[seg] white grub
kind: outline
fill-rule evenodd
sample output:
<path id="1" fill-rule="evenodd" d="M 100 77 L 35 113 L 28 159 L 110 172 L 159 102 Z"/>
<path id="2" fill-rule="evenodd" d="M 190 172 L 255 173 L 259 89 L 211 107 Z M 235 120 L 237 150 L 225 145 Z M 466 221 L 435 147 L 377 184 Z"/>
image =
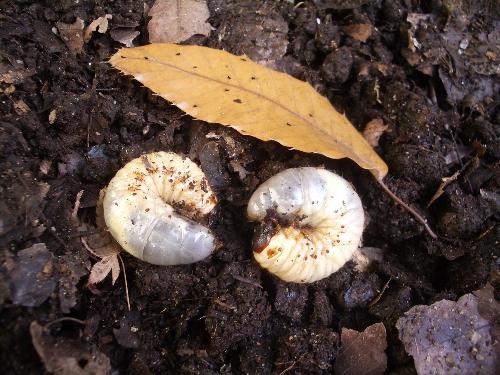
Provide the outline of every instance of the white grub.
<path id="1" fill-rule="evenodd" d="M 195 221 L 206 217 L 216 205 L 216 199 L 203 172 L 193 161 L 174 153 L 156 152 L 132 160 L 121 169 L 109 183 L 103 202 L 105 222 L 111 234 L 125 250 L 136 257 L 152 264 L 163 265 L 189 264 L 202 260 L 211 254 L 215 246 L 215 240 L 209 229 Z"/>
<path id="2" fill-rule="evenodd" d="M 360 198 L 349 183 L 338 175 L 323 169 L 305 167 L 284 170 L 263 183 L 254 193 L 250 199 L 247 209 L 247 215 L 252 220 L 261 222 L 274 216 L 275 220 L 288 223 L 285 227 L 276 223 L 269 237 L 254 246 L 254 257 L 259 264 L 283 280 L 291 282 L 308 283 L 323 279 L 335 272 L 351 259 L 354 252 L 359 246 L 364 225 L 364 213 Z"/>

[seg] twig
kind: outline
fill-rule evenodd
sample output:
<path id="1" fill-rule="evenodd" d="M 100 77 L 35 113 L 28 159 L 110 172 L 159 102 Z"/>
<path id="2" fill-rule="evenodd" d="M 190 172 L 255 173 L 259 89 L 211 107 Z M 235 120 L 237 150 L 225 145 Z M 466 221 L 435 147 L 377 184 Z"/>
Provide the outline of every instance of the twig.
<path id="1" fill-rule="evenodd" d="M 279 375 L 283 375 L 287 372 L 289 371 L 296 365 L 297 361 L 293 361 L 291 365 L 282 371 Z"/>
<path id="2" fill-rule="evenodd" d="M 71 219 L 75 220 L 77 217 L 78 212 L 80 205 L 80 201 L 82 196 L 84 192 L 84 190 L 80 190 L 77 194 L 76 196 L 75 203 L 71 216 Z"/>
<path id="3" fill-rule="evenodd" d="M 130 311 L 131 311 L 130 299 L 129 298 L 128 285 L 125 267 L 124 263 L 120 255 L 118 253 L 117 256 L 121 263 L 123 269 L 124 281 L 125 287 L 126 299 L 129 312 Z"/>
<path id="4" fill-rule="evenodd" d="M 88 251 L 97 258 L 102 259 L 102 257 L 98 255 L 98 254 L 93 251 L 87 243 L 84 237 L 79 238 L 86 249 Z"/>
<path id="5" fill-rule="evenodd" d="M 86 325 L 86 322 L 82 320 L 76 318 L 70 317 L 62 317 L 55 320 L 44 325 L 44 329 L 46 329 L 55 324 L 58 323 L 65 321 L 69 321 L 77 323 L 82 325 Z"/>
<path id="6" fill-rule="evenodd" d="M 478 238 L 476 239 L 479 240 L 480 240 L 484 238 L 487 234 L 491 232 L 491 230 L 497 225 L 495 224 L 494 224 L 490 226 L 487 230 L 480 234 Z"/>
<path id="7" fill-rule="evenodd" d="M 279 375 L 282 375 L 291 370 L 297 363 L 301 361 L 305 354 L 306 353 L 303 353 L 296 359 L 292 361 L 292 364 L 282 371 Z M 274 363 L 277 365 L 281 364 L 282 363 Z M 291 362 L 285 362 L 283 364 L 289 363 Z"/>
<path id="8" fill-rule="evenodd" d="M 306 2 L 302 1 L 298 3 L 292 8 L 295 10 L 303 5 L 304 5 L 304 3 Z"/>
<path id="9" fill-rule="evenodd" d="M 458 146 L 452 131 L 451 130 L 448 126 L 446 127 L 452 139 L 453 144 L 455 153 L 461 167 L 461 171 L 465 169 L 464 163 L 463 163 L 459 153 L 458 150 Z M 465 180 L 467 183 L 471 192 L 473 191 L 473 189 L 471 184 L 467 176 L 466 175 Z"/>
<path id="10" fill-rule="evenodd" d="M 237 312 L 237 308 L 221 301 L 217 298 L 214 298 L 214 302 L 223 307 L 233 310 L 235 312 Z"/>
<path id="11" fill-rule="evenodd" d="M 397 203 L 414 216 L 415 219 L 422 224 L 428 233 L 433 239 L 437 239 L 438 237 L 430 227 L 428 224 L 426 219 L 422 216 L 413 208 L 407 204 L 394 194 L 385 184 L 382 179 L 376 178 L 378 183 L 379 183 L 384 191 Z"/>
<path id="12" fill-rule="evenodd" d="M 384 293 L 388 287 L 390 282 L 392 279 L 392 277 L 390 277 L 383 287 L 379 294 L 368 304 L 368 307 L 371 307 L 377 303 L 378 303 Z"/>
<path id="13" fill-rule="evenodd" d="M 97 92 L 112 91 L 117 91 L 120 89 L 116 88 L 96 88 L 95 91 Z"/>
<path id="14" fill-rule="evenodd" d="M 231 275 L 233 278 L 244 283 L 246 283 L 259 288 L 262 289 L 263 289 L 262 285 L 261 285 L 254 281 L 250 279 L 237 275 Z"/>

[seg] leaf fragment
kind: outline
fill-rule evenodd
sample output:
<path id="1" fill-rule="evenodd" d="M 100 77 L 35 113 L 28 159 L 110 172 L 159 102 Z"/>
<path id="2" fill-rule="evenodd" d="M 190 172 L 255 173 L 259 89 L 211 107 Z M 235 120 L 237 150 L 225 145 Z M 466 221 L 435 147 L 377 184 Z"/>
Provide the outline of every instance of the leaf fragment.
<path id="1" fill-rule="evenodd" d="M 344 32 L 348 35 L 354 39 L 364 43 L 365 42 L 369 39 L 372 34 L 373 30 L 373 29 L 372 25 L 364 23 L 357 23 L 359 24 L 354 24 L 348 25 L 344 27 Z"/>
<path id="2" fill-rule="evenodd" d="M 96 375 L 106 375 L 111 373 L 111 364 L 109 358 L 104 354 L 96 349 L 96 347 L 89 344 L 85 344 L 78 340 L 74 340 L 62 337 L 56 339 L 44 330 L 46 329 L 36 321 L 32 321 L 29 328 L 33 345 L 41 360 L 47 372 L 56 375 L 87 375 L 91 374 Z"/>
<path id="3" fill-rule="evenodd" d="M 140 32 L 133 29 L 123 28 L 121 29 L 117 29 L 111 30 L 110 35 L 112 39 L 126 46 L 127 47 L 133 47 L 133 41 L 139 34 L 140 36 Z"/>
<path id="4" fill-rule="evenodd" d="M 112 255 L 101 258 L 101 260 L 93 265 L 88 281 L 88 285 L 94 285 L 104 280 L 111 271 L 112 279 L 113 286 L 119 275 L 120 271 L 118 259 L 118 255 Z"/>
<path id="5" fill-rule="evenodd" d="M 380 118 L 375 118 L 368 122 L 365 127 L 363 131 L 363 135 L 364 137 L 370 145 L 370 146 L 374 147 L 378 146 L 378 143 L 380 138 L 388 128 L 388 125 L 384 124 L 383 120 L 379 119 Z"/>
<path id="6" fill-rule="evenodd" d="M 111 271 L 112 281 L 113 286 L 119 276 L 120 272 L 119 259 L 118 261 L 119 254 L 122 250 L 118 243 L 113 238 L 110 233 L 105 230 L 105 224 L 103 214 L 103 206 L 102 202 L 105 194 L 105 189 L 101 189 L 96 209 L 96 221 L 98 228 L 102 230 L 97 233 L 81 238 L 82 243 L 89 252 L 100 259 L 100 260 L 92 266 L 88 281 L 88 285 L 94 285 L 104 280 Z"/>
<path id="7" fill-rule="evenodd" d="M 319 94 L 307 83 L 296 79 L 286 74 L 277 72 L 253 62 L 245 56 L 236 56 L 223 51 L 197 46 L 182 46 L 171 44 L 153 44 L 135 48 L 123 48 L 110 58 L 110 64 L 124 73 L 132 76 L 137 80 L 193 117 L 204 121 L 226 125 L 234 128 L 243 134 L 253 136 L 264 141 L 273 140 L 285 146 L 307 152 L 318 153 L 334 159 L 348 157 L 362 167 L 371 171 L 380 182 L 387 173 L 388 167 L 346 117 L 335 110 L 327 99 Z"/>
<path id="8" fill-rule="evenodd" d="M 61 38 L 71 52 L 78 53 L 82 52 L 84 44 L 83 30 L 84 28 L 84 21 L 80 18 L 78 16 L 73 24 L 68 24 L 61 22 L 57 22 L 56 26 L 59 32 Z"/>
<path id="9" fill-rule="evenodd" d="M 342 328 L 341 337 L 341 350 L 334 366 L 335 373 L 346 375 L 371 375 L 384 374 L 387 368 L 387 357 L 385 353 L 387 346 L 386 331 L 383 323 L 375 323 L 361 332 L 352 329 Z"/>
<path id="10" fill-rule="evenodd" d="M 452 176 L 448 177 L 443 177 L 441 182 L 436 191 L 432 197 L 427 205 L 427 208 L 431 206 L 434 202 L 435 201 L 444 194 L 445 190 L 446 187 L 452 182 L 456 180 L 462 171 L 458 169 Z"/>
<path id="11" fill-rule="evenodd" d="M 200 0 L 156 0 L 148 15 L 151 17 L 148 26 L 149 39 L 151 43 L 175 43 L 183 41 L 196 34 L 208 35 L 212 29 L 210 24 L 207 21 L 210 15 L 206 1 Z"/>
<path id="12" fill-rule="evenodd" d="M 15 111 L 18 115 L 22 115 L 30 111 L 30 109 L 28 105 L 22 100 L 20 99 L 21 100 L 14 101 L 14 105 L 13 106 Z"/>
<path id="13" fill-rule="evenodd" d="M 106 15 L 98 18 L 91 22 L 89 26 L 84 29 L 83 36 L 84 41 L 87 42 L 91 39 L 92 35 L 93 32 L 96 31 L 102 34 L 106 33 L 106 32 L 108 28 L 109 24 L 108 20 L 112 19 L 112 15 L 110 14 L 106 14 Z"/>

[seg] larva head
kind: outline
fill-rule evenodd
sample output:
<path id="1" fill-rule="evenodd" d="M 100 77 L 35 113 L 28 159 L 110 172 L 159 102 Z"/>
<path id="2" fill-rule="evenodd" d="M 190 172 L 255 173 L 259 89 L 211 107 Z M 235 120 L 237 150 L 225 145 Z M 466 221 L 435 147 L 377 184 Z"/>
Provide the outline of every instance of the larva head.
<path id="1" fill-rule="evenodd" d="M 350 258 L 359 245 L 364 225 L 364 214 L 359 197 L 348 182 L 339 176 L 323 169 L 309 168 L 296 168 L 283 171 L 262 184 L 251 197 L 248 206 L 248 215 L 251 219 L 263 222 L 263 229 L 268 225 L 267 212 L 276 212 L 281 222 L 285 221 L 293 225 L 271 226 L 272 230 L 257 231 L 266 235 L 261 235 L 254 251 L 254 256 L 259 264 L 285 281 L 298 282 L 313 282 L 328 276 L 344 265 Z"/>
<path id="2" fill-rule="evenodd" d="M 281 227 L 277 219 L 270 214 L 255 228 L 254 233 L 252 240 L 252 248 L 253 252 L 259 253 L 263 251 L 269 244 L 271 240 L 280 229 Z"/>

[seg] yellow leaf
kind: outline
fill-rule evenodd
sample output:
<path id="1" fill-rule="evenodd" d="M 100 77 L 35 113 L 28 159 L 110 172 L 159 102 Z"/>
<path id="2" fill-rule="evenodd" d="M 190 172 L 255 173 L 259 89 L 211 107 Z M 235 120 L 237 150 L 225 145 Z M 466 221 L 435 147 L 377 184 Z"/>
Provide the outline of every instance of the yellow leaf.
<path id="1" fill-rule="evenodd" d="M 110 63 L 125 74 L 131 75 L 137 80 L 193 117 L 207 122 L 223 124 L 234 128 L 243 134 L 250 135 L 265 141 L 274 140 L 285 146 L 306 152 L 319 153 L 334 159 L 348 157 L 362 167 L 371 171 L 380 182 L 388 171 L 387 166 L 345 116 L 336 111 L 327 99 L 320 95 L 307 83 L 296 79 L 286 74 L 271 70 L 251 61 L 245 56 L 235 56 L 224 51 L 197 46 L 183 46 L 172 44 L 152 44 L 135 48 L 123 48 L 110 58 Z"/>

